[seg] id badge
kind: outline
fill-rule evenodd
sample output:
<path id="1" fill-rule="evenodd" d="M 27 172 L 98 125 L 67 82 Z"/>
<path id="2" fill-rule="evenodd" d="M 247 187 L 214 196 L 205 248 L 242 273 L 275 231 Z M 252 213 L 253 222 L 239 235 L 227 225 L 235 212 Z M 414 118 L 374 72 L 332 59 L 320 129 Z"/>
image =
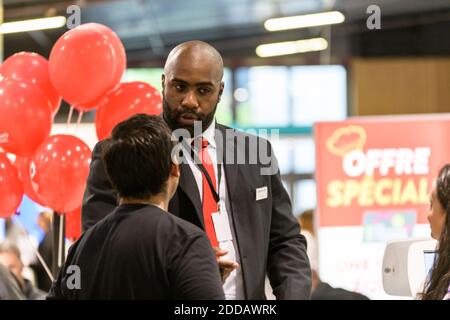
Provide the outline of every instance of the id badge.
<path id="1" fill-rule="evenodd" d="M 229 222 L 228 220 L 228 216 L 219 212 L 215 212 L 213 213 L 212 214 L 212 218 L 217 240 L 220 242 L 232 240 L 232 235 Z"/>

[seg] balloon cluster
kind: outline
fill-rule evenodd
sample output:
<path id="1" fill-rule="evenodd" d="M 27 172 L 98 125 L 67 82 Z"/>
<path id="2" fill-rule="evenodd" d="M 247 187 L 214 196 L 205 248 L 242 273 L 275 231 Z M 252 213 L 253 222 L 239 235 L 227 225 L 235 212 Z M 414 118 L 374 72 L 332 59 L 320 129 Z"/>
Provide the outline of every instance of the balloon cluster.
<path id="1" fill-rule="evenodd" d="M 24 194 L 40 204 L 61 213 L 79 212 L 89 170 L 91 151 L 83 141 L 72 135 L 50 135 L 54 116 L 58 112 L 62 98 L 80 112 L 97 110 L 95 122 L 97 135 L 100 140 L 108 137 L 116 124 L 137 113 L 158 114 L 162 111 L 162 99 L 158 91 L 148 84 L 141 82 L 120 83 L 126 67 L 126 56 L 124 47 L 118 36 L 106 26 L 95 23 L 88 23 L 67 31 L 57 40 L 52 49 L 48 60 L 36 53 L 24 52 L 16 53 L 4 61 L 0 67 L 0 217 L 7 217 L 15 213 Z"/>

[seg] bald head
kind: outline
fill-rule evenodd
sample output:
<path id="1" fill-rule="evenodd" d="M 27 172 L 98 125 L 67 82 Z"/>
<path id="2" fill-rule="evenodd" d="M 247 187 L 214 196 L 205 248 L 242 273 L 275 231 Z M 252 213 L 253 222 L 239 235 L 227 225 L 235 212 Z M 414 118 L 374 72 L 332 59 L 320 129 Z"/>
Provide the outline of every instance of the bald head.
<path id="1" fill-rule="evenodd" d="M 173 129 L 184 128 L 194 135 L 194 122 L 201 121 L 203 131 L 212 123 L 218 103 L 219 103 L 224 89 L 224 83 L 222 82 L 223 72 L 223 61 L 221 56 L 214 47 L 204 42 L 198 41 L 190 41 L 181 44 L 174 48 L 170 53 L 167 59 L 162 77 L 163 97 L 163 112 L 164 118 L 169 127 Z"/>
<path id="2" fill-rule="evenodd" d="M 191 68 L 202 67 L 209 68 L 212 76 L 214 80 L 220 82 L 223 76 L 223 60 L 219 52 L 213 47 L 207 43 L 202 41 L 195 40 L 182 43 L 171 50 L 166 61 L 164 68 L 164 73 L 167 78 L 172 73 L 174 68 L 178 65 L 183 65 L 187 63 L 189 64 Z"/>

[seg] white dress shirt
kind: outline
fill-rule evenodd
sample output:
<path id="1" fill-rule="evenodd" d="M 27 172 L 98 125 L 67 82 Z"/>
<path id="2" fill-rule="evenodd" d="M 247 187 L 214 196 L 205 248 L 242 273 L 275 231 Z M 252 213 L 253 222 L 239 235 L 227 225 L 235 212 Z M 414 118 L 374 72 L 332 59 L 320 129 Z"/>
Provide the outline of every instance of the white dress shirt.
<path id="1" fill-rule="evenodd" d="M 223 163 L 221 166 L 221 177 L 219 189 L 220 201 L 220 211 L 221 215 L 225 215 L 227 218 L 233 239 L 219 242 L 220 248 L 228 251 L 228 254 L 221 258 L 224 259 L 235 261 L 240 265 L 239 253 L 236 242 L 236 237 L 234 232 L 233 219 L 228 213 L 230 210 L 229 196 L 227 191 L 226 178 Z M 223 286 L 226 300 L 244 299 L 243 282 L 241 267 L 233 271 L 226 280 Z M 217 183 L 218 179 L 217 168 L 217 157 L 215 135 L 215 121 L 214 119 L 210 126 L 203 132 L 202 137 L 208 141 L 207 151 L 213 164 Z M 187 157 L 189 165 L 192 171 L 198 187 L 201 201 L 203 201 L 202 173 L 200 170 L 190 157 Z"/>

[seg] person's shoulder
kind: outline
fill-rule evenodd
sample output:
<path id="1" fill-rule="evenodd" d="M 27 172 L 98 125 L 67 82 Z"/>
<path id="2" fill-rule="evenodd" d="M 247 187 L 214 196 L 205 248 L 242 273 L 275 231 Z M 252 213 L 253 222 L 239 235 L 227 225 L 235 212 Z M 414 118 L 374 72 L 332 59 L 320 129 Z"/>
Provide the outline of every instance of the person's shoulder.
<path id="1" fill-rule="evenodd" d="M 110 230 L 111 226 L 112 223 L 113 225 L 115 218 L 116 220 L 115 214 L 119 209 L 119 207 L 116 207 L 116 208 L 97 222 L 91 227 L 82 233 L 80 237 L 73 245 L 75 248 L 75 244 L 77 244 L 83 240 L 81 239 L 86 239 L 94 236 L 98 236 L 101 232 L 106 233 Z"/>
<path id="2" fill-rule="evenodd" d="M 188 234 L 193 235 L 204 234 L 204 231 L 197 226 L 188 221 L 187 221 L 176 216 L 170 213 L 169 214 L 174 220 L 174 221 L 178 227 L 185 231 Z"/>
<path id="3" fill-rule="evenodd" d="M 194 237 L 205 234 L 204 233 L 204 231 L 197 226 L 188 221 L 176 216 L 170 212 L 166 212 L 165 218 L 171 223 L 177 233 L 186 237 Z"/>
<path id="4" fill-rule="evenodd" d="M 450 300 L 450 285 L 449 283 L 448 289 L 446 294 L 444 295 L 443 300 Z"/>
<path id="5" fill-rule="evenodd" d="M 171 233 L 174 235 L 182 236 L 181 235 L 192 236 L 203 233 L 202 230 L 193 224 L 174 215 L 158 207 L 151 205 L 145 205 L 136 209 L 132 212 L 130 212 L 129 217 L 134 220 L 133 225 L 147 229 L 156 228 L 158 232 Z M 116 213 L 121 214 L 120 210 Z"/>
<path id="6" fill-rule="evenodd" d="M 164 234 L 167 236 L 173 237 L 175 241 L 185 242 L 191 239 L 203 236 L 205 234 L 204 231 L 197 226 L 167 211 L 165 211 L 159 208 L 152 208 L 159 213 L 151 223 L 154 225 L 152 227 L 156 228 L 160 234 Z"/>
<path id="7" fill-rule="evenodd" d="M 32 284 L 28 279 L 24 279 L 24 283 L 23 290 L 27 299 L 30 300 L 45 300 L 47 293 L 39 289 Z"/>

